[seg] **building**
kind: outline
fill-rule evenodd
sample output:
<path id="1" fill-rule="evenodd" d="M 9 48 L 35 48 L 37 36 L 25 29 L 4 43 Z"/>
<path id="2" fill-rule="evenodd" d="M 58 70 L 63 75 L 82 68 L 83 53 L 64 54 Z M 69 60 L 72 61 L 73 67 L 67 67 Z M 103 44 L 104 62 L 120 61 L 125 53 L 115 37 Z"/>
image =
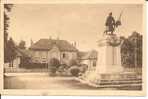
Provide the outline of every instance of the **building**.
<path id="1" fill-rule="evenodd" d="M 76 47 L 77 46 L 73 46 L 75 45 L 69 43 L 69 42 L 65 40 L 53 39 L 40 39 L 40 40 L 31 45 L 31 47 L 29 49 L 32 54 L 32 62 L 35 63 L 48 63 L 46 64 L 50 63 L 50 60 L 54 58 L 58 60 L 60 60 L 58 61 L 62 64 L 66 64 L 68 65 L 71 60 L 77 59 L 77 55 L 78 51 Z"/>
<path id="2" fill-rule="evenodd" d="M 97 59 L 97 51 L 93 50 L 92 51 L 86 52 L 79 52 L 79 56 L 80 64 L 85 65 L 89 66 L 88 67 L 88 70 L 93 69 L 93 67 L 96 67 Z"/>
<path id="3" fill-rule="evenodd" d="M 20 64 L 28 63 L 29 62 L 31 58 L 31 54 L 28 50 L 24 49 L 19 49 L 21 48 L 16 47 L 15 52 L 16 52 L 16 56 L 13 60 L 13 61 L 9 63 L 10 62 L 6 63 L 5 64 L 4 68 L 14 68 L 12 69 L 16 68 L 16 69 L 20 67 L 22 65 Z"/>

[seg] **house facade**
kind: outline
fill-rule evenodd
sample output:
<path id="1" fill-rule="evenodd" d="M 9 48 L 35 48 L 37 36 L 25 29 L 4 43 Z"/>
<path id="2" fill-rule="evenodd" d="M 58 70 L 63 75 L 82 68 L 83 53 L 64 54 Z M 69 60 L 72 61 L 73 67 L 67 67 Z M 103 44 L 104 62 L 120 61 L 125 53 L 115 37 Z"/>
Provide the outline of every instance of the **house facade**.
<path id="1" fill-rule="evenodd" d="M 32 54 L 32 62 L 35 63 L 44 63 L 48 64 L 50 61 L 50 60 L 54 58 L 55 59 L 60 60 L 58 61 L 62 64 L 64 64 L 68 65 L 71 60 L 73 60 L 77 59 L 77 55 L 78 51 L 75 46 L 69 43 L 68 41 L 64 40 L 46 39 L 40 39 L 40 40 L 33 44 L 31 46 L 29 49 Z"/>
<path id="2" fill-rule="evenodd" d="M 5 68 L 9 68 L 16 69 L 20 67 L 22 66 L 20 65 L 25 63 L 24 62 L 28 63 L 31 58 L 31 54 L 28 50 L 24 49 L 21 49 L 17 47 L 15 49 L 16 53 L 16 57 L 14 58 L 12 62 L 5 63 L 4 69 Z"/>
<path id="3" fill-rule="evenodd" d="M 97 64 L 97 53 L 98 55 L 97 51 L 93 50 L 92 51 L 86 52 L 79 52 L 79 56 L 80 64 L 87 65 L 88 66 L 88 70 L 90 70 L 90 72 L 93 68 L 94 70 Z"/>

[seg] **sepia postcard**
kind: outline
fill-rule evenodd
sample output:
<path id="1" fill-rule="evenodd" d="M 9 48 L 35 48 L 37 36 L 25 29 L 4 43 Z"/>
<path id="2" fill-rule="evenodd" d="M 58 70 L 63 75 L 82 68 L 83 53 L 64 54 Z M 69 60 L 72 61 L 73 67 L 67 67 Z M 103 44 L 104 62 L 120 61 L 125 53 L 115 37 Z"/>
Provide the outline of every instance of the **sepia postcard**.
<path id="1" fill-rule="evenodd" d="M 72 95 L 77 96 L 146 96 L 146 29 L 145 0 L 104 0 L 106 1 L 100 0 L 1 0 L 0 9 L 0 76 L 0 89 L 2 95 L 64 95 L 68 96 Z"/>

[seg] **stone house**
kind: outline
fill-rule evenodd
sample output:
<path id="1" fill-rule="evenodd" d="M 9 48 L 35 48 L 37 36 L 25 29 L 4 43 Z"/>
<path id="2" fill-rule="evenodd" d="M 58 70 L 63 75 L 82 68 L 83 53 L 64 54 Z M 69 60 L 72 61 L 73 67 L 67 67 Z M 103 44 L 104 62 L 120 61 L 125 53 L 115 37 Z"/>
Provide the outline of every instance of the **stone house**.
<path id="1" fill-rule="evenodd" d="M 10 63 L 5 63 L 4 69 L 5 68 L 16 68 L 16 69 L 20 67 L 21 64 L 27 60 L 29 60 L 27 62 L 31 59 L 31 55 L 29 51 L 26 49 L 21 49 L 17 47 L 16 48 L 15 52 L 16 50 L 16 56 L 13 60 L 13 65 L 11 64 L 10 66 Z"/>
<path id="2" fill-rule="evenodd" d="M 29 50 L 32 54 L 32 62 L 35 63 L 47 63 L 47 64 L 49 63 L 51 59 L 55 58 L 62 64 L 66 64 L 68 65 L 71 60 L 77 59 L 77 55 L 78 51 L 75 46 L 71 44 L 67 41 L 66 40 L 52 39 L 40 39 L 40 40 L 36 42 L 30 46 Z"/>
<path id="3" fill-rule="evenodd" d="M 96 67 L 97 61 L 97 51 L 93 50 L 92 51 L 86 52 L 79 52 L 79 56 L 80 64 L 85 65 L 87 65 L 88 69 L 89 70 L 94 69 L 92 68 Z"/>

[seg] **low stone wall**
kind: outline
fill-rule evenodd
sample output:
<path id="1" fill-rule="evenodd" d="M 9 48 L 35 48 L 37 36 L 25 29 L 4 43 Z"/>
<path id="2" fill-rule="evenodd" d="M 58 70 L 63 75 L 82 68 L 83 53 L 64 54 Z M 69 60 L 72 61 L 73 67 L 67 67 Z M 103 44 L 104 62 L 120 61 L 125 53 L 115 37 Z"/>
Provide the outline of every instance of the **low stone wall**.
<path id="1" fill-rule="evenodd" d="M 124 68 L 124 72 L 133 73 L 133 72 L 138 73 L 142 74 L 140 73 L 142 73 L 142 68 Z"/>
<path id="2" fill-rule="evenodd" d="M 50 70 L 48 69 L 26 69 L 12 68 L 5 68 L 4 71 L 4 73 L 21 73 L 34 72 L 50 72 Z"/>

